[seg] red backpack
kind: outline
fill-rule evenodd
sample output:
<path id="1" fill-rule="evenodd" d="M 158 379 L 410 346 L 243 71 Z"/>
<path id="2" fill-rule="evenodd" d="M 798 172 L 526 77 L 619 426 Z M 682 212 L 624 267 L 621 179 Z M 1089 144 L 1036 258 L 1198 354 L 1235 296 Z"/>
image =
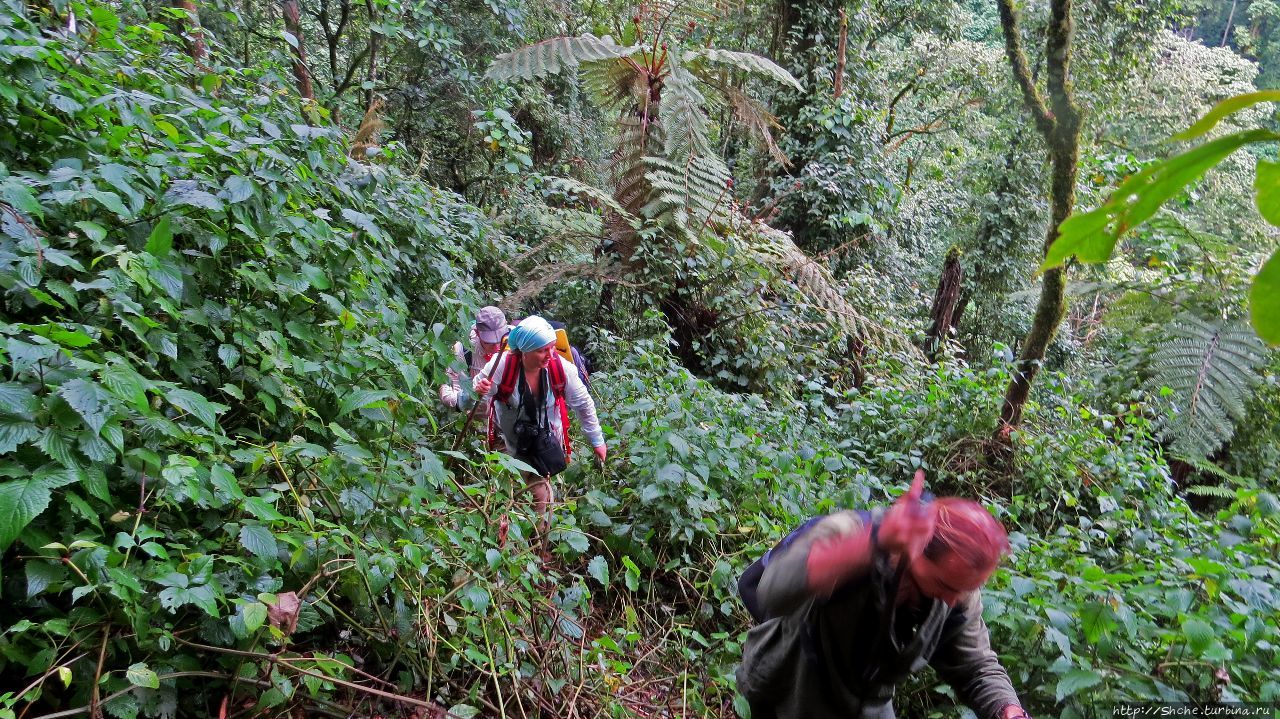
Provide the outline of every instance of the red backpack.
<path id="1" fill-rule="evenodd" d="M 499 382 L 497 391 L 491 400 L 489 409 L 488 444 L 491 450 L 496 447 L 497 426 L 494 404 L 500 401 L 506 403 L 514 392 L 518 383 L 522 366 L 523 352 L 512 350 L 504 366 L 502 376 Z M 566 378 L 561 359 L 558 355 L 553 355 L 553 361 L 548 364 L 548 374 L 557 409 L 562 421 L 563 435 L 562 439 L 566 463 L 570 458 L 571 449 L 569 437 L 569 422 L 567 405 L 564 398 Z"/>

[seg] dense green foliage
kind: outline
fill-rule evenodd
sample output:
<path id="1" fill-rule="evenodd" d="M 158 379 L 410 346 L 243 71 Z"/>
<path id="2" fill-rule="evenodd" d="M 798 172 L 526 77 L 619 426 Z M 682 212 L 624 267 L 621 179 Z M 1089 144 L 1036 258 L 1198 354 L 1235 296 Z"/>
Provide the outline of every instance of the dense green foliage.
<path id="1" fill-rule="evenodd" d="M 76 712 L 124 718 L 199 715 L 566 716 L 730 716 L 745 709 L 732 681 L 748 619 L 735 593 L 738 573 L 794 526 L 816 514 L 888 501 L 923 466 L 936 493 L 980 497 L 1010 528 L 1015 552 L 986 593 L 993 640 L 1033 716 L 1097 717 L 1121 699 L 1280 701 L 1280 505 L 1274 493 L 1280 418 L 1276 354 L 1246 328 L 1251 281 L 1255 324 L 1268 339 L 1275 312 L 1274 160 L 1238 152 L 1201 179 L 1213 153 L 1201 153 L 1192 173 L 1170 172 L 1163 141 L 1223 97 L 1253 90 L 1254 68 L 1226 49 L 1207 49 L 1165 31 L 1182 20 L 1167 3 L 1082 5 L 1078 88 L 1095 110 L 1082 152 L 1079 196 L 1113 226 L 1102 265 L 1085 269 L 1005 463 L 991 464 L 988 450 L 1030 307 L 1047 215 L 1041 143 L 1021 115 L 990 7 L 937 1 L 888 4 L 793 0 L 778 7 L 517 1 L 305 4 L 297 35 L 270 8 L 249 2 L 181 7 L 0 0 L 0 688 L 0 719 Z M 546 539 L 538 540 L 514 460 L 489 450 L 434 398 L 477 306 L 498 301 L 510 311 L 551 313 L 596 360 L 593 388 L 611 452 L 602 468 L 579 458 L 555 482 L 559 500 Z M 958 325 L 936 363 L 917 350 L 943 254 L 964 248 Z M 899 692 L 904 717 L 955 716 L 950 691 L 924 676 Z M 1230 149 L 1271 136 L 1271 118 L 1255 106 L 1231 116 Z M 1157 181 L 1160 208 L 1112 187 Z M 316 98 L 300 99 L 296 58 L 305 48 Z M 1238 212 L 1254 196 L 1262 217 Z M 551 70 L 579 63 L 583 78 Z M 1046 19 L 1027 9 L 1032 35 Z"/>

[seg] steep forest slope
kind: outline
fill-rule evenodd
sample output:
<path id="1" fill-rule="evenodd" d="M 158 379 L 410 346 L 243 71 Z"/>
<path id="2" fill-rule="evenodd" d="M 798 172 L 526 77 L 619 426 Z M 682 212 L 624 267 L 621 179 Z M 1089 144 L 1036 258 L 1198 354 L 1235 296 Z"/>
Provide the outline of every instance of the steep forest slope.
<path id="1" fill-rule="evenodd" d="M 547 80 L 559 107 L 538 91 L 506 87 L 453 96 L 465 73 L 436 75 L 416 117 L 407 90 L 383 107 L 378 78 L 475 50 L 485 61 L 516 44 L 509 27 L 546 22 L 548 3 L 522 20 L 516 3 L 477 3 L 450 20 L 447 4 L 369 4 L 373 60 L 335 51 L 318 100 L 300 96 L 301 27 L 249 3 L 237 8 L 0 1 L 0 719 L 77 716 L 732 716 L 745 710 L 732 682 L 748 618 L 735 593 L 739 571 L 795 526 L 815 514 L 887 501 L 923 466 L 937 492 L 980 497 L 1010 529 L 1015 551 L 985 595 L 994 642 L 1033 715 L 1095 716 L 1114 700 L 1277 700 L 1280 696 L 1280 508 L 1274 490 L 1275 357 L 1262 349 L 1239 440 L 1169 465 L 1171 409 L 1139 350 L 1102 358 L 1111 328 L 1083 315 L 1041 378 L 1004 464 L 987 458 L 1013 364 L 1002 327 L 1024 327 L 1023 272 L 976 250 L 993 287 L 1006 287 L 1006 314 L 928 359 L 922 347 L 937 248 L 968 229 L 1008 238 L 1043 235 L 1035 217 L 1015 232 L 1011 198 L 1029 193 L 1028 147 L 984 145 L 1009 135 L 1009 87 L 993 88 L 968 127 L 916 127 L 924 152 L 908 168 L 845 164 L 857 151 L 872 91 L 807 105 L 803 94 L 779 95 L 778 111 L 808 128 L 781 145 L 810 166 L 787 176 L 768 150 L 725 131 L 710 132 L 738 178 L 727 219 L 674 226 L 663 216 L 635 218 L 636 258 L 611 261 L 595 248 L 619 215 L 604 185 L 614 124 L 567 78 Z M 557 313 L 596 361 L 593 388 L 612 453 L 604 467 L 576 458 L 557 484 L 560 501 L 542 554 L 513 459 L 490 451 L 435 394 L 478 307 L 505 297 L 510 311 Z M 1151 256 L 1087 287 L 1095 304 L 1127 297 L 1132 284 L 1191 253 L 1170 231 L 1143 237 Z M 955 697 L 925 678 L 899 695 L 904 717 L 956 716 Z M 822 202 L 845 202 L 843 226 L 781 227 L 799 199 L 834 189 Z M 948 217 L 928 214 L 954 173 L 973 193 Z M 1180 206 L 1220 208 L 1239 185 L 1226 180 Z M 849 228 L 879 238 L 865 253 L 840 259 Z M 1096 158 L 1096 192 L 1134 158 Z M 990 68 L 1000 61 L 974 39 L 948 38 L 944 48 L 966 48 Z M 1127 319 L 1148 331 L 1167 317 L 1141 305 Z M 940 61 L 918 75 L 921 87 L 961 68 Z M 336 91 L 346 61 L 370 79 Z M 1190 284 L 1213 258 L 1167 275 Z M 862 69 L 847 72 L 899 76 L 895 62 Z M 1263 245 L 1263 230 L 1242 219 L 1240 232 Z M 973 298 L 985 314 L 1001 311 L 995 296 Z M 921 35 L 919 58 L 942 52 Z M 836 169 L 867 181 L 843 186 Z"/>

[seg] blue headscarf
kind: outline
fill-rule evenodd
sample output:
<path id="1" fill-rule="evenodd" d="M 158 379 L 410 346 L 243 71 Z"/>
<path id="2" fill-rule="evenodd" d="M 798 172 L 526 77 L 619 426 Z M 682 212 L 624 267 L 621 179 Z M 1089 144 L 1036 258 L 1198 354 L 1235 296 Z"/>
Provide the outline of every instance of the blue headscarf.
<path id="1" fill-rule="evenodd" d="M 507 339 L 508 347 L 520 352 L 535 350 L 556 342 L 556 332 L 545 319 L 536 315 L 531 315 L 520 322 L 509 334 Z"/>

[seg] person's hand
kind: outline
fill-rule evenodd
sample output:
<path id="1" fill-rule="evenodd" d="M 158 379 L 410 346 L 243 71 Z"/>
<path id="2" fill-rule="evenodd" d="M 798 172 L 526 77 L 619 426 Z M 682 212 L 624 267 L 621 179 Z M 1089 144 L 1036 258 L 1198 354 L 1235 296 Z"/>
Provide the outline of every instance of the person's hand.
<path id="1" fill-rule="evenodd" d="M 598 459 L 601 464 L 605 462 L 607 455 L 607 446 L 602 444 L 593 448 L 594 452 Z"/>
<path id="2" fill-rule="evenodd" d="M 924 482 L 924 469 L 919 469 L 916 473 L 910 489 L 897 500 L 882 519 L 878 533 L 878 543 L 889 552 L 903 554 L 909 559 L 915 559 L 920 556 L 933 535 L 936 524 L 936 511 L 932 505 L 926 505 L 921 502 Z"/>
<path id="3" fill-rule="evenodd" d="M 452 388 L 448 385 L 442 385 L 439 390 L 439 397 L 442 403 L 448 406 L 454 406 L 454 404 L 449 401 L 452 397 Z"/>
<path id="4" fill-rule="evenodd" d="M 1030 717 L 1024 709 L 1018 705 L 1012 704 L 1004 707 L 1000 715 L 1000 719 L 1030 719 Z"/>
<path id="5" fill-rule="evenodd" d="M 493 381 L 489 378 L 485 377 L 477 377 L 472 385 L 478 395 L 483 396 L 487 394 L 493 385 Z"/>

